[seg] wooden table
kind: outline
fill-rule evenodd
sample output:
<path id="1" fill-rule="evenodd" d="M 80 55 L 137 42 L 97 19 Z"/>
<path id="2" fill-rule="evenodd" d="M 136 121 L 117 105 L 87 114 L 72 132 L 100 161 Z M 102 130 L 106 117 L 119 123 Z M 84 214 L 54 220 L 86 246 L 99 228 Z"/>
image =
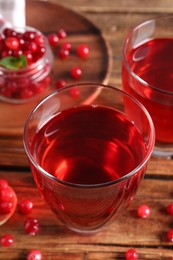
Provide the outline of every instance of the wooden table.
<path id="1" fill-rule="evenodd" d="M 25 259 L 28 251 L 32 249 L 39 249 L 43 254 L 43 259 L 47 260 L 52 259 L 68 260 L 73 259 L 101 260 L 116 259 L 125 259 L 125 251 L 132 247 L 137 249 L 140 260 L 144 259 L 161 260 L 159 259 L 169 260 L 173 259 L 173 243 L 170 243 L 165 240 L 165 235 L 168 230 L 173 227 L 173 217 L 167 214 L 165 209 L 168 204 L 173 202 L 173 160 L 157 159 L 151 158 L 146 175 L 133 202 L 126 213 L 111 226 L 105 230 L 91 236 L 81 236 L 67 230 L 62 226 L 58 224 L 56 218 L 49 210 L 39 195 L 31 174 L 29 170 L 27 159 L 23 147 L 20 135 L 15 138 L 8 135 L 5 138 L 0 135 L 0 178 L 6 178 L 9 182 L 16 192 L 19 201 L 23 198 L 30 198 L 34 200 L 34 209 L 30 215 L 38 218 L 41 225 L 40 231 L 36 236 L 32 237 L 25 234 L 23 227 L 25 216 L 20 215 L 17 209 L 14 215 L 7 223 L 0 227 L 0 237 L 6 233 L 10 233 L 15 237 L 15 242 L 10 248 L 4 248 L 0 247 L 0 260 Z M 123 40 L 129 29 L 136 25 L 142 21 L 155 16 L 173 12 L 173 1 L 169 0 L 129 0 L 110 0 L 104 1 L 94 0 L 90 1 L 84 0 L 64 0 L 63 3 L 84 15 L 100 29 L 112 49 L 112 54 L 110 57 L 113 62 L 112 70 L 109 79 L 109 84 L 116 86 L 121 87 L 121 53 Z M 137 207 L 141 204 L 148 204 L 151 208 L 151 215 L 146 219 L 139 219 L 136 215 Z M 54 3 L 60 3 L 63 1 L 53 0 Z"/>

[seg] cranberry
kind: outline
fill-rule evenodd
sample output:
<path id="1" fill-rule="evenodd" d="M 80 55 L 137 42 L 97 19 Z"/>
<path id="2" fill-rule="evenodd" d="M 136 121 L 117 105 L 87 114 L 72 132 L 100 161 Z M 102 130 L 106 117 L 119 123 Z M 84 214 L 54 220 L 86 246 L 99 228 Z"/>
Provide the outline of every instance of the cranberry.
<path id="1" fill-rule="evenodd" d="M 83 44 L 82 44 L 78 46 L 77 49 L 77 55 L 82 58 L 87 58 L 89 56 L 90 52 L 89 47 L 87 45 Z"/>
<path id="2" fill-rule="evenodd" d="M 25 56 L 27 60 L 28 64 L 32 64 L 33 59 L 33 55 L 32 55 L 31 51 L 24 51 L 23 53 Z"/>
<path id="3" fill-rule="evenodd" d="M 0 190 L 0 201 L 3 202 L 9 202 L 13 197 L 13 193 L 11 189 L 7 186 L 6 188 Z"/>
<path id="4" fill-rule="evenodd" d="M 67 37 L 67 34 L 65 30 L 63 29 L 61 29 L 59 30 L 57 35 L 59 39 L 63 39 Z"/>
<path id="5" fill-rule="evenodd" d="M 2 237 L 1 238 L 1 245 L 4 247 L 8 247 L 12 245 L 14 241 L 13 236 L 10 234 L 6 234 Z"/>
<path id="6" fill-rule="evenodd" d="M 24 223 L 24 228 L 26 233 L 30 235 L 34 235 L 33 236 L 37 234 L 39 230 L 39 223 L 37 219 L 33 218 L 27 218 Z"/>
<path id="7" fill-rule="evenodd" d="M 27 45 L 29 51 L 31 51 L 31 53 L 38 51 L 37 50 L 37 44 L 34 42 L 29 42 Z"/>
<path id="8" fill-rule="evenodd" d="M 69 55 L 69 50 L 61 48 L 58 52 L 58 56 L 60 59 L 64 59 L 68 57 Z"/>
<path id="9" fill-rule="evenodd" d="M 144 205 L 139 206 L 138 211 L 137 209 L 137 213 L 138 217 L 143 218 L 147 218 L 150 214 L 150 209 L 148 205 L 142 204 Z"/>
<path id="10" fill-rule="evenodd" d="M 8 37 L 7 39 L 6 37 L 5 44 L 7 47 L 8 48 L 11 50 L 17 50 L 19 47 L 19 42 L 17 38 L 15 37 Z"/>
<path id="11" fill-rule="evenodd" d="M 171 229 L 167 232 L 166 237 L 167 241 L 169 242 L 173 242 L 173 229 Z"/>
<path id="12" fill-rule="evenodd" d="M 61 80 L 57 80 L 55 83 L 55 85 L 57 89 L 61 89 L 62 88 L 67 86 L 65 85 L 67 85 L 65 80 L 60 79 Z"/>
<path id="13" fill-rule="evenodd" d="M 37 33 L 34 31 L 28 31 L 24 32 L 24 36 L 23 34 L 24 39 L 28 40 L 31 41 L 29 40 L 34 40 Z"/>
<path id="14" fill-rule="evenodd" d="M 78 87 L 77 86 L 70 89 L 70 96 L 73 98 L 77 98 L 80 94 Z"/>
<path id="15" fill-rule="evenodd" d="M 72 47 L 70 42 L 65 42 L 63 43 L 62 43 L 61 47 L 62 49 L 66 49 L 66 50 L 70 51 Z"/>
<path id="16" fill-rule="evenodd" d="M 20 91 L 20 98 L 25 99 L 27 99 L 33 97 L 34 94 L 32 90 L 28 87 L 25 88 Z"/>
<path id="17" fill-rule="evenodd" d="M 7 214 L 11 212 L 13 207 L 13 204 L 10 202 L 4 201 L 6 202 L 0 202 L 0 213 L 3 214 Z"/>
<path id="18" fill-rule="evenodd" d="M 4 179 L 0 179 L 0 190 L 4 189 L 8 187 L 8 182 Z"/>
<path id="19" fill-rule="evenodd" d="M 36 35 L 35 36 L 35 42 L 38 46 L 43 47 L 45 44 L 45 39 L 43 35 L 39 34 L 38 34 Z"/>
<path id="20" fill-rule="evenodd" d="M 29 211 L 30 213 L 33 207 L 33 202 L 32 201 L 28 199 L 25 199 L 21 201 L 19 205 L 19 209 L 20 213 L 25 214 L 29 213 Z"/>
<path id="21" fill-rule="evenodd" d="M 12 55 L 12 56 L 17 57 L 18 57 L 23 54 L 23 51 L 19 49 L 17 50 L 13 50 Z"/>
<path id="22" fill-rule="evenodd" d="M 72 68 L 71 71 L 71 76 L 75 79 L 79 79 L 81 77 L 82 73 L 82 70 L 78 67 L 76 66 Z"/>
<path id="23" fill-rule="evenodd" d="M 132 248 L 130 249 L 128 249 L 125 254 L 126 260 L 137 260 L 138 258 L 138 254 L 136 250 L 137 249 Z"/>
<path id="24" fill-rule="evenodd" d="M 166 210 L 169 215 L 173 215 L 173 203 L 169 204 L 166 208 Z"/>
<path id="25" fill-rule="evenodd" d="M 49 44 L 52 46 L 57 46 L 58 42 L 59 42 L 59 38 L 58 38 L 57 34 L 53 33 L 51 34 L 49 34 L 48 37 Z"/>
<path id="26" fill-rule="evenodd" d="M 31 250 L 27 255 L 27 260 L 42 260 L 42 255 L 40 251 L 38 250 Z"/>
<path id="27" fill-rule="evenodd" d="M 9 37 L 14 36 L 14 30 L 10 28 L 5 28 L 3 32 L 4 36 Z"/>

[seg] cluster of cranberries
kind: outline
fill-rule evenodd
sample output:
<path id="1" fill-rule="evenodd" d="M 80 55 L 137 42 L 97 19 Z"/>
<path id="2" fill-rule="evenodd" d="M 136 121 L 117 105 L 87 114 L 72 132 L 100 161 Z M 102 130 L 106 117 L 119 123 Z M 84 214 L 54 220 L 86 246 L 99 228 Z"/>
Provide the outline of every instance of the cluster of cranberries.
<path id="1" fill-rule="evenodd" d="M 5 28 L 0 35 L 0 46 L 1 50 L 0 55 L 0 60 L 1 64 L 6 59 L 8 62 L 7 58 L 12 57 L 15 62 L 16 58 L 16 69 L 11 69 L 7 66 L 7 70 L 3 70 L 3 74 L 0 78 L 0 95 L 8 99 L 13 99 L 18 100 L 27 99 L 32 97 L 39 93 L 43 92 L 50 83 L 49 70 L 50 72 L 50 65 L 47 61 L 43 61 L 41 71 L 39 67 L 34 65 L 43 58 L 46 52 L 46 47 L 45 38 L 42 34 L 38 32 L 33 30 L 29 30 L 24 32 L 19 32 L 13 29 L 9 28 Z M 26 65 L 23 71 L 17 69 L 21 69 L 20 65 L 20 60 L 23 56 L 26 60 Z M 7 63 L 3 63 L 9 65 Z"/>
<path id="2" fill-rule="evenodd" d="M 29 30 L 24 32 L 19 32 L 11 28 L 5 28 L 1 34 L 0 37 L 0 46 L 1 50 L 0 57 L 1 59 L 6 57 L 9 56 L 17 57 L 17 59 L 20 55 L 24 55 L 26 57 L 28 64 L 32 64 L 36 62 L 41 58 L 42 58 L 45 53 L 46 49 L 45 48 L 45 41 L 44 36 L 36 31 Z"/>
<path id="3" fill-rule="evenodd" d="M 11 217 L 15 210 L 16 209 L 17 199 L 16 195 L 13 189 L 9 186 L 8 182 L 4 179 L 0 179 L 0 226 L 4 223 Z M 33 236 L 37 234 L 39 230 L 39 222 L 36 218 L 28 217 L 27 217 L 24 222 L 24 229 L 26 234 Z M 31 200 L 27 199 L 22 199 L 18 205 L 19 211 L 21 214 L 25 215 L 31 212 L 33 208 L 33 203 Z M 6 233 L 8 234 L 3 235 L 1 238 L 0 242 L 3 247 L 7 247 L 11 246 L 14 242 L 14 237 L 10 234 Z M 40 260 L 42 259 L 42 255 L 40 251 L 38 250 L 31 250 L 28 254 L 27 256 L 27 260 Z"/>
<path id="4" fill-rule="evenodd" d="M 90 54 L 90 50 L 87 44 L 80 44 L 74 49 L 72 45 L 69 41 L 66 40 L 67 36 L 67 34 L 65 30 L 63 28 L 56 33 L 52 33 L 48 35 L 48 39 L 50 46 L 55 49 L 57 48 L 57 51 L 55 55 L 57 55 L 58 58 L 62 60 L 66 59 L 70 56 L 71 52 L 75 52 L 76 56 L 82 59 L 84 59 L 88 58 Z M 70 75 L 73 79 L 77 80 L 81 78 L 83 73 L 82 69 L 77 64 L 70 69 Z M 68 83 L 64 80 L 66 79 L 57 79 L 55 83 L 56 88 L 59 89 L 65 87 L 67 84 Z M 79 90 L 76 88 L 74 88 L 71 94 L 73 97 L 77 97 L 79 94 Z M 61 41 L 63 38 L 63 42 L 61 44 Z"/>
<path id="5" fill-rule="evenodd" d="M 9 71 L 0 78 L 0 95 L 8 99 L 18 100 L 22 100 L 31 98 L 36 95 L 43 92 L 48 85 L 50 85 L 51 79 L 49 75 L 50 69 L 51 64 L 44 64 L 41 73 L 39 70 L 39 66 L 31 69 L 37 62 L 43 58 L 46 52 L 46 45 L 45 38 L 42 34 L 38 32 L 33 30 L 29 30 L 24 32 L 19 32 L 11 28 L 5 28 L 0 35 L 0 46 L 1 50 L 0 55 L 0 61 L 8 57 L 13 57 L 17 59 L 23 56 L 26 58 L 27 64 L 26 70 L 23 74 L 17 70 L 12 70 L 11 73 Z M 70 42 L 63 40 L 67 38 L 67 34 L 64 29 L 60 29 L 57 33 L 51 33 L 47 36 L 49 44 L 54 50 L 57 47 L 57 57 L 61 59 L 66 59 L 70 55 L 71 51 L 74 51 Z M 85 59 L 90 55 L 90 50 L 87 44 L 79 44 L 75 49 L 76 55 L 80 58 Z M 73 79 L 80 79 L 82 75 L 82 70 L 79 66 L 75 65 L 70 69 L 70 74 Z M 61 88 L 67 85 L 66 81 L 63 79 L 58 79 L 55 83 L 56 88 Z M 77 88 L 73 90 L 72 96 L 76 97 L 80 94 Z M 38 75 L 43 74 L 37 80 L 37 73 Z"/>

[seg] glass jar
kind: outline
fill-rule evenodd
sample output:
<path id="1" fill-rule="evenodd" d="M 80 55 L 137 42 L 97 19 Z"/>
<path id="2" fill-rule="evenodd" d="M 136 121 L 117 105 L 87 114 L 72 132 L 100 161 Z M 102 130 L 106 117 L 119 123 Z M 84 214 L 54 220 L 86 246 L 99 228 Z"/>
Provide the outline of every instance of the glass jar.
<path id="1" fill-rule="evenodd" d="M 34 28 L 30 27 L 23 28 L 15 28 L 14 30 L 20 35 L 25 32 L 29 32 L 29 33 L 33 32 L 37 35 L 41 36 L 40 38 L 43 40 L 44 46 L 43 45 L 44 52 L 43 56 L 35 62 L 30 63 L 24 68 L 11 69 L 0 66 L 0 100 L 12 103 L 23 103 L 28 101 L 33 100 L 33 98 L 39 94 L 43 93 L 50 85 L 51 81 L 51 74 L 53 59 L 53 55 L 47 39 L 42 33 Z"/>

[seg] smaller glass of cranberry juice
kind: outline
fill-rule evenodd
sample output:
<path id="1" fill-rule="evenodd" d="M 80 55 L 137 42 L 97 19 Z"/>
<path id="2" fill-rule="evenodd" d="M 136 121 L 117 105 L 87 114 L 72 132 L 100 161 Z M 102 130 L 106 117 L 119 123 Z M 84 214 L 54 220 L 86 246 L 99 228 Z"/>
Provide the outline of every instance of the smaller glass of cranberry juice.
<path id="1" fill-rule="evenodd" d="M 151 118 L 146 110 L 139 102 L 122 91 L 110 86 L 91 84 L 80 84 L 82 85 L 71 86 L 52 93 L 41 102 L 37 106 L 31 113 L 28 118 L 25 126 L 24 135 L 24 146 L 29 159 L 32 172 L 37 185 L 40 192 L 61 223 L 70 229 L 79 232 L 89 233 L 98 231 L 113 221 L 118 214 L 126 209 L 132 200 L 137 190 L 139 184 L 143 176 L 154 145 L 154 130 Z M 78 95 L 72 95 L 77 90 Z"/>
<path id="2" fill-rule="evenodd" d="M 124 90 L 136 98 L 146 107 L 152 118 L 154 123 L 156 134 L 156 142 L 153 155 L 157 157 L 162 157 L 171 158 L 173 155 L 173 68 L 173 36 L 172 32 L 173 24 L 173 16 L 166 16 L 146 21 L 133 29 L 128 35 L 125 40 L 123 48 L 122 74 L 122 78 Z"/>

